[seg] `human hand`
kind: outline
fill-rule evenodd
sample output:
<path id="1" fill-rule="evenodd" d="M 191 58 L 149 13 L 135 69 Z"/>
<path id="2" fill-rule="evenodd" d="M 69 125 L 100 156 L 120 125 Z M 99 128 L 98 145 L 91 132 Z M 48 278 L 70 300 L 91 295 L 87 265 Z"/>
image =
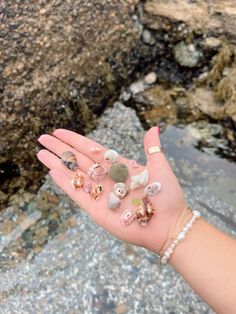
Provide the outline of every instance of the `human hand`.
<path id="1" fill-rule="evenodd" d="M 90 180 L 87 172 L 94 163 L 102 163 L 107 170 L 111 165 L 103 158 L 104 152 L 108 149 L 103 146 L 86 137 L 64 129 L 56 129 L 52 135 L 43 134 L 38 140 L 46 149 L 40 150 L 37 155 L 38 159 L 47 167 L 50 169 L 50 175 L 59 187 L 67 193 L 72 200 L 73 200 L 89 214 L 94 221 L 115 236 L 124 241 L 131 243 L 135 245 L 142 246 L 156 253 L 158 253 L 163 244 L 166 240 L 171 229 L 172 230 L 181 213 L 186 206 L 182 190 L 170 166 L 163 153 L 147 154 L 147 148 L 155 146 L 160 146 L 158 127 L 152 127 L 146 134 L 144 140 L 144 146 L 147 158 L 147 162 L 145 166 L 139 164 L 137 168 L 130 167 L 129 160 L 122 156 L 119 156 L 119 162 L 126 164 L 129 169 L 129 177 L 126 184 L 129 187 L 131 176 L 141 173 L 144 169 L 148 169 L 149 179 L 147 184 L 157 181 L 161 182 L 162 188 L 157 195 L 149 197 L 155 209 L 155 214 L 144 228 L 135 221 L 127 226 L 120 225 L 120 214 L 126 209 L 137 210 L 137 206 L 132 204 L 132 199 L 141 199 L 143 195 L 144 187 L 132 190 L 122 199 L 121 208 L 115 211 L 108 208 L 108 196 L 115 182 L 108 175 L 100 181 L 104 187 L 104 192 L 99 200 L 93 199 L 89 193 L 85 193 L 82 189 L 75 191 L 71 185 L 71 180 L 74 176 L 74 172 L 68 169 L 62 164 L 61 159 L 63 152 L 70 151 L 75 154 L 79 167 L 78 171 L 86 180 Z M 99 147 L 102 151 L 98 154 L 94 154 L 90 151 L 92 147 Z"/>

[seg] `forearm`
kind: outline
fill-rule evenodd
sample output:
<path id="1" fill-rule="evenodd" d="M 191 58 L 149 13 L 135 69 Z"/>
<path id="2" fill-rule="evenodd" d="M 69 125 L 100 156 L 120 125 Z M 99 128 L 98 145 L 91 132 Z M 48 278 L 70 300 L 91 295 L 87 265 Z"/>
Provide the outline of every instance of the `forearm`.
<path id="1" fill-rule="evenodd" d="M 211 225 L 202 218 L 201 218 L 194 223 L 193 227 L 189 232 L 183 242 L 179 243 L 169 261 L 173 266 L 196 292 L 200 296 L 219 314 L 236 314 L 236 240 L 223 233 Z"/>

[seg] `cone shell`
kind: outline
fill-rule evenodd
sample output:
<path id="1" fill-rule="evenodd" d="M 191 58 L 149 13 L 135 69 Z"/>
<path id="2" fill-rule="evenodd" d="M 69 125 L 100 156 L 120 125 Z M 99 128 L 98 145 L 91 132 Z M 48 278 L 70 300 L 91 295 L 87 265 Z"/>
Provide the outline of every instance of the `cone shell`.
<path id="1" fill-rule="evenodd" d="M 112 163 L 112 164 L 118 161 L 118 157 L 119 157 L 118 153 L 114 150 L 107 150 L 104 155 L 104 159 L 110 163 Z"/>
<path id="2" fill-rule="evenodd" d="M 147 186 L 146 187 L 144 191 L 144 194 L 148 196 L 153 196 L 157 194 L 161 189 L 161 183 L 156 181 L 157 182 L 154 182 L 150 184 Z"/>
<path id="3" fill-rule="evenodd" d="M 127 226 L 133 222 L 135 218 L 135 216 L 130 209 L 126 209 L 121 215 L 120 218 L 120 222 L 122 226 Z"/>
<path id="4" fill-rule="evenodd" d="M 138 221 L 139 225 L 144 226 L 146 226 L 154 214 L 155 212 L 155 210 L 151 202 L 147 196 L 144 196 L 138 210 L 136 211 L 135 216 Z"/>
<path id="5" fill-rule="evenodd" d="M 96 185 L 92 190 L 91 193 L 92 197 L 96 200 L 99 200 L 101 196 L 103 193 L 104 188 L 103 187 L 101 184 Z"/>
<path id="6" fill-rule="evenodd" d="M 128 191 L 128 189 L 126 185 L 124 183 L 120 182 L 118 183 L 116 183 L 113 187 L 113 192 L 120 198 L 124 198 L 126 195 Z"/>
<path id="7" fill-rule="evenodd" d="M 145 170 L 144 170 L 139 174 L 131 177 L 130 189 L 133 190 L 146 185 L 148 181 L 148 172 L 146 168 Z"/>
<path id="8" fill-rule="evenodd" d="M 112 180 L 114 180 L 116 182 L 125 182 L 127 180 L 129 173 L 128 168 L 125 164 L 121 163 L 116 163 L 112 165 L 110 169 L 109 174 Z"/>
<path id="9" fill-rule="evenodd" d="M 121 205 L 121 201 L 120 199 L 115 193 L 111 192 L 108 197 L 108 207 L 113 210 L 115 210 L 119 209 L 120 205 Z"/>
<path id="10" fill-rule="evenodd" d="M 84 182 L 84 177 L 81 175 L 76 175 L 75 178 L 74 177 L 71 181 L 71 184 L 74 190 L 79 190 L 82 186 L 83 188 Z"/>
<path id="11" fill-rule="evenodd" d="M 61 157 L 61 160 L 64 165 L 69 169 L 73 171 L 77 170 L 78 168 L 78 166 L 75 154 L 69 151 L 66 151 L 65 153 L 64 151 Z"/>

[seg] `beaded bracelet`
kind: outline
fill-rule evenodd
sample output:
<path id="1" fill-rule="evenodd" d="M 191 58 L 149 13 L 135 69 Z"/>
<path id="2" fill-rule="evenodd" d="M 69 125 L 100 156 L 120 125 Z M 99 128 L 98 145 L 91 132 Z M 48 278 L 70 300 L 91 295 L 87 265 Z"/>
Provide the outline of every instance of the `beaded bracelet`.
<path id="1" fill-rule="evenodd" d="M 173 242 L 176 237 L 177 237 L 178 233 L 182 230 L 185 225 L 190 219 L 192 216 L 192 211 L 190 207 L 186 208 L 182 211 L 173 228 L 170 232 L 167 237 L 167 239 L 159 251 L 159 256 L 163 254 L 165 252 L 165 248 L 168 247 L 169 243 Z"/>
<path id="2" fill-rule="evenodd" d="M 160 264 L 167 264 L 168 261 L 175 249 L 179 242 L 183 241 L 185 237 L 188 232 L 192 227 L 193 224 L 196 219 L 200 218 L 201 215 L 199 211 L 195 210 L 194 209 L 192 217 L 189 222 L 188 221 L 178 234 L 177 236 L 169 246 L 164 252 L 163 254 L 159 254 L 158 261 L 158 266 L 160 266 Z"/>

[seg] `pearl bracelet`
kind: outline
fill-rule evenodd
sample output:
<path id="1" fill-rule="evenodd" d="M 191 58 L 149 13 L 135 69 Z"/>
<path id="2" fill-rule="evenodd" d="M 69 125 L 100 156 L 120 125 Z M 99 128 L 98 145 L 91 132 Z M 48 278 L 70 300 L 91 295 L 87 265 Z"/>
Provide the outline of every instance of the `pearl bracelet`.
<path id="1" fill-rule="evenodd" d="M 162 264 L 167 264 L 168 261 L 175 248 L 179 242 L 183 241 L 185 237 L 188 232 L 192 227 L 192 225 L 196 219 L 200 218 L 201 214 L 199 211 L 195 210 L 193 211 L 193 215 L 191 219 L 183 228 L 179 233 L 176 238 L 171 244 L 165 251 L 162 255 L 159 256 L 159 265 Z"/>

